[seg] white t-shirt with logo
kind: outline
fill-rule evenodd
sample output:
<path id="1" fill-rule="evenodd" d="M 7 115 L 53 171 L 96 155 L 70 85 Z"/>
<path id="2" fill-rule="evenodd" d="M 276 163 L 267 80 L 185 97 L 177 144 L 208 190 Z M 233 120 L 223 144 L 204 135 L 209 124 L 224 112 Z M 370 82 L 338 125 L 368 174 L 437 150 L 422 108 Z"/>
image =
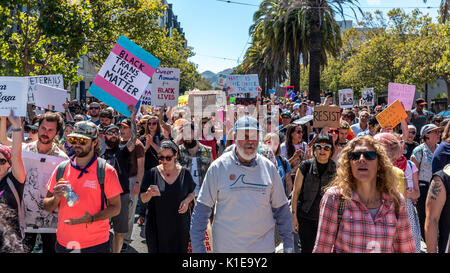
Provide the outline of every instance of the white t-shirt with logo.
<path id="1" fill-rule="evenodd" d="M 234 150 L 224 154 L 212 163 L 205 176 L 197 201 L 209 207 L 215 206 L 215 213 L 212 227 L 213 245 L 214 252 L 219 253 L 271 253 L 275 251 L 274 233 L 275 221 L 271 208 L 279 208 L 288 203 L 279 173 L 274 164 L 264 157 L 258 154 L 255 160 L 257 166 L 249 167 L 244 166 L 237 161 Z"/>

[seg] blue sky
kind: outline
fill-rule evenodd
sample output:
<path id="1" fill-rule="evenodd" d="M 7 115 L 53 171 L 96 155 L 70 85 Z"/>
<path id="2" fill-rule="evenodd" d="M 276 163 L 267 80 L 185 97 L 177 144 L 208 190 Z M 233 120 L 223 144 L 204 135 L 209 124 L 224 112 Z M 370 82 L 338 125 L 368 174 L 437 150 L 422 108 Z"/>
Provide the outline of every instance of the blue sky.
<path id="1" fill-rule="evenodd" d="M 198 71 L 201 73 L 207 70 L 216 73 L 225 69 L 234 67 L 238 65 L 238 60 L 241 62 L 250 41 L 249 36 L 249 28 L 253 22 L 253 14 L 257 10 L 261 0 L 232 0 L 232 2 L 237 2 L 250 4 L 256 6 L 233 4 L 215 0 L 168 0 L 173 6 L 174 13 L 178 16 L 178 20 L 182 27 L 189 46 L 192 46 L 196 55 L 189 60 L 198 65 Z M 386 0 L 358 0 L 363 11 L 374 11 L 378 9 L 386 13 L 389 10 L 394 7 L 404 8 L 408 13 L 413 9 L 410 7 L 438 7 L 441 0 L 428 0 L 425 5 L 422 0 L 398 0 L 394 1 Z M 421 10 L 433 17 L 437 16 L 438 12 L 438 8 L 428 9 L 425 8 Z M 357 23 L 351 11 L 347 11 L 346 20 L 352 20 Z M 339 20 L 342 18 L 335 18 Z"/>

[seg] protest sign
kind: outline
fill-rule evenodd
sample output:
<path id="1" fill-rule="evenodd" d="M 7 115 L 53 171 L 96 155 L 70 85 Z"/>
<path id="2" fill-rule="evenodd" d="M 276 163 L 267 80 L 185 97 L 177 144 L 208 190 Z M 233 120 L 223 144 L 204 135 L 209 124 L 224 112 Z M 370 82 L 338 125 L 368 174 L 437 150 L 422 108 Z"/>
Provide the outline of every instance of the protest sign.
<path id="1" fill-rule="evenodd" d="M 28 104 L 35 104 L 36 94 L 35 95 L 36 86 L 39 84 L 54 87 L 61 89 L 65 89 L 64 88 L 63 76 L 60 74 L 56 74 L 54 75 L 48 75 L 30 76 L 25 78 L 27 78 L 29 83 L 28 90 Z"/>
<path id="2" fill-rule="evenodd" d="M 257 94 L 258 92 L 257 88 L 259 85 L 258 75 L 256 74 L 249 74 L 247 75 L 229 75 L 225 86 L 228 90 L 228 95 L 241 94 L 250 93 Z"/>
<path id="3" fill-rule="evenodd" d="M 211 116 L 211 114 L 219 111 L 223 111 L 225 107 L 226 103 L 226 97 L 224 92 L 220 91 L 189 91 L 185 93 L 189 96 L 188 99 L 188 106 L 191 112 L 191 116 L 200 117 L 204 117 Z"/>
<path id="4" fill-rule="evenodd" d="M 187 105 L 188 103 L 188 99 L 189 95 L 181 95 L 183 96 L 179 96 L 178 99 L 178 107 L 182 107 Z"/>
<path id="5" fill-rule="evenodd" d="M 374 104 L 374 89 L 372 88 L 363 88 L 361 91 L 362 96 L 361 103 L 362 106 L 373 106 Z"/>
<path id="6" fill-rule="evenodd" d="M 224 74 L 219 74 L 218 81 L 215 87 L 215 88 L 222 89 L 223 89 L 226 83 L 228 76 Z"/>
<path id="7" fill-rule="evenodd" d="M 327 126 L 331 128 L 338 128 L 340 127 L 340 123 L 341 111 L 339 106 L 315 106 L 314 108 L 313 117 L 314 115 L 313 123 L 313 127 L 316 128 L 323 128 Z"/>
<path id="8" fill-rule="evenodd" d="M 179 89 L 180 79 L 180 69 L 170 68 L 157 68 L 152 78 L 152 96 L 151 103 L 153 107 L 161 107 L 165 104 L 167 106 L 177 106 L 178 104 Z"/>
<path id="9" fill-rule="evenodd" d="M 415 85 L 411 85 L 394 83 L 389 83 L 388 86 L 388 104 L 392 104 L 394 101 L 398 100 L 403 103 L 403 107 L 404 106 L 406 111 L 411 110 L 412 108 L 415 92 Z"/>
<path id="10" fill-rule="evenodd" d="M 63 105 L 66 101 L 68 92 L 66 90 L 48 86 L 39 84 L 37 84 L 34 92 L 35 96 L 35 105 L 49 110 L 61 112 L 65 112 Z"/>
<path id="11" fill-rule="evenodd" d="M 136 105 L 147 87 L 149 82 L 160 63 L 158 59 L 122 35 L 117 42 L 106 60 L 88 91 L 92 95 L 106 104 L 110 106 L 122 114 L 129 117 L 132 113 L 127 109 L 129 105 Z"/>
<path id="12" fill-rule="evenodd" d="M 152 84 L 150 82 L 145 89 L 144 93 L 142 94 L 141 101 L 141 105 L 145 107 L 150 107 L 152 106 L 151 101 L 152 98 L 151 93 Z"/>
<path id="13" fill-rule="evenodd" d="M 395 102 L 390 105 L 384 110 L 376 116 L 376 118 L 382 128 L 390 127 L 394 127 L 398 125 L 400 123 L 407 118 L 407 114 L 403 106 L 398 99 Z"/>
<path id="14" fill-rule="evenodd" d="M 285 97 L 287 98 L 291 98 L 293 93 L 294 93 L 294 86 L 287 86 L 286 89 Z"/>
<path id="15" fill-rule="evenodd" d="M 353 90 L 351 89 L 342 89 L 344 90 L 339 90 L 339 104 L 341 108 L 353 108 Z"/>
<path id="16" fill-rule="evenodd" d="M 14 116 L 26 116 L 27 106 L 27 87 L 28 83 L 26 78 L 16 77 L 0 77 L 0 116 L 9 116 L 11 108 L 14 112 Z"/>
<path id="17" fill-rule="evenodd" d="M 46 196 L 48 191 L 46 186 L 53 172 L 59 164 L 66 159 L 59 157 L 24 151 L 22 155 L 26 176 L 24 187 L 23 197 L 25 208 L 26 232 L 33 233 L 55 233 L 56 231 L 58 220 L 58 212 L 46 212 L 42 206 L 42 201 Z"/>

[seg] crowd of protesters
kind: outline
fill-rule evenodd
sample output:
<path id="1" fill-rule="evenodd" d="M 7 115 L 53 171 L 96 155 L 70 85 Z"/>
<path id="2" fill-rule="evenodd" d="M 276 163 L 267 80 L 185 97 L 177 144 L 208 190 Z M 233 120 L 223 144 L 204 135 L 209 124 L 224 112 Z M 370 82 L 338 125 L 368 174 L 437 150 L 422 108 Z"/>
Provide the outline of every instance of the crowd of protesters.
<path id="1" fill-rule="evenodd" d="M 47 195 L 42 201 L 42 211 L 58 211 L 58 225 L 56 233 L 39 233 L 43 253 L 68 252 L 94 253 L 103 252 L 125 253 L 131 242 L 135 214 L 140 215 L 136 224 L 145 225 L 145 238 L 149 253 L 186 253 L 192 245 L 192 252 L 206 252 L 205 233 L 211 226 L 213 242 L 212 252 L 274 252 L 281 242 L 285 253 L 338 252 L 423 252 L 422 242 L 426 243 L 426 252 L 445 252 L 448 247 L 450 227 L 450 159 L 450 119 L 425 110 L 427 103 L 417 98 L 415 108 L 408 112 L 408 118 L 395 127 L 382 128 L 375 117 L 387 106 L 358 106 L 342 110 L 339 127 L 314 128 L 312 118 L 317 103 L 296 96 L 292 99 L 280 98 L 263 98 L 259 91 L 255 107 L 229 104 L 222 110 L 197 116 L 190 112 L 189 107 L 129 108 L 131 115 L 127 118 L 105 104 L 97 101 L 79 102 L 75 100 L 64 104 L 65 113 L 35 109 L 23 120 L 13 114 L 0 118 L 0 203 L 2 214 L 0 221 L 0 252 L 33 252 L 37 243 L 37 233 L 24 232 L 23 192 L 26 175 L 21 153 L 25 151 L 60 157 L 65 160 L 55 169 L 46 186 Z M 332 93 L 327 93 L 322 104 L 331 105 L 336 103 Z"/>

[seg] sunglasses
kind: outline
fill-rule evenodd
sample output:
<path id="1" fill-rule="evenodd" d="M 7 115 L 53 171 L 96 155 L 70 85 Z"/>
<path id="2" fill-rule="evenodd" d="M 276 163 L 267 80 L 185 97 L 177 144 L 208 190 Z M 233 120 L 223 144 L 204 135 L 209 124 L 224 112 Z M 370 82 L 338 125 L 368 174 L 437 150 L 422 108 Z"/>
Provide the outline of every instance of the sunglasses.
<path id="1" fill-rule="evenodd" d="M 409 134 L 415 135 L 417 133 L 414 131 L 409 131 Z"/>
<path id="2" fill-rule="evenodd" d="M 324 145 L 319 144 L 315 144 L 314 146 L 314 150 L 320 150 L 322 149 L 326 151 L 330 151 L 332 147 L 332 146 L 328 144 Z"/>
<path id="3" fill-rule="evenodd" d="M 98 110 L 101 108 L 99 107 L 90 107 L 91 110 Z"/>
<path id="4" fill-rule="evenodd" d="M 38 130 L 33 130 L 35 129 L 31 130 L 31 133 L 35 134 L 38 133 Z"/>
<path id="5" fill-rule="evenodd" d="M 163 160 L 167 161 L 171 161 L 174 156 L 174 155 L 170 156 L 158 156 L 158 159 L 161 161 L 165 161 Z"/>
<path id="6" fill-rule="evenodd" d="M 0 165 L 3 165 L 8 162 L 6 159 L 2 158 L 0 160 Z"/>
<path id="7" fill-rule="evenodd" d="M 377 157 L 377 152 L 375 151 L 366 151 L 362 152 L 350 152 L 349 155 L 349 159 L 353 161 L 356 161 L 360 159 L 361 155 L 362 154 L 366 160 L 375 160 Z"/>
<path id="8" fill-rule="evenodd" d="M 332 129 L 328 131 L 328 134 L 339 134 L 339 130 L 336 129 Z"/>
<path id="9" fill-rule="evenodd" d="M 88 140 L 89 139 L 81 138 L 70 137 L 68 140 L 70 144 L 75 145 L 79 143 L 79 144 L 84 146 L 85 145 L 87 144 Z"/>
<path id="10" fill-rule="evenodd" d="M 119 135 L 119 132 L 115 130 L 112 130 L 105 133 L 107 135 Z"/>
<path id="11" fill-rule="evenodd" d="M 302 134 L 303 133 L 302 130 L 296 130 L 295 132 L 298 134 Z"/>
<path id="12" fill-rule="evenodd" d="M 158 122 L 148 122 L 149 127 L 150 126 L 154 126 L 158 124 Z"/>

